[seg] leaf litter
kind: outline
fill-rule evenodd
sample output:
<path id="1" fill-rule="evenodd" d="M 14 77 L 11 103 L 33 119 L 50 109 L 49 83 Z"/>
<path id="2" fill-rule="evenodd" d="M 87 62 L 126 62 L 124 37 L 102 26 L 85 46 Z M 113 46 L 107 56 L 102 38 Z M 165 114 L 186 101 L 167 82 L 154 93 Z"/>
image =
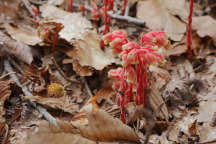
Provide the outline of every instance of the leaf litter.
<path id="1" fill-rule="evenodd" d="M 97 22 L 92 19 L 87 2 L 85 16 L 82 16 L 78 6 L 83 5 L 84 1 L 74 1 L 74 12 L 68 12 L 68 2 L 60 1 L 41 1 L 23 0 L 19 2 L 13 0 L 9 1 L 2 0 L 0 7 L 0 24 L 1 28 L 0 35 L 0 111 L 0 137 L 1 143 L 17 144 L 21 143 L 28 144 L 44 143 L 49 144 L 61 143 L 65 144 L 86 143 L 112 144 L 147 143 L 163 144 L 170 143 L 215 143 L 215 112 L 215 62 L 215 37 L 214 30 L 215 16 L 213 12 L 215 9 L 212 2 L 202 3 L 195 2 L 195 11 L 192 24 L 192 41 L 193 59 L 186 60 L 187 45 L 186 30 L 189 5 L 188 0 L 160 1 L 153 0 L 137 1 L 130 1 L 128 16 L 121 16 L 122 1 L 116 1 L 112 17 L 110 23 L 111 29 L 122 29 L 131 30 L 135 32 L 129 32 L 129 37 L 137 40 L 137 31 L 141 28 L 144 32 L 152 30 L 164 30 L 171 41 L 173 49 L 163 52 L 163 56 L 166 57 L 166 63 L 159 65 L 151 65 L 147 71 L 149 84 L 147 105 L 146 109 L 137 105 L 134 100 L 126 104 L 122 111 L 119 94 L 112 86 L 113 81 L 106 76 L 109 70 L 120 66 L 120 59 L 115 55 L 111 54 L 108 47 L 101 48 L 101 31 L 104 27 L 103 15 L 101 20 Z M 37 16 L 41 19 L 37 21 L 33 20 L 34 15 L 29 15 L 29 9 L 34 4 L 38 10 Z M 11 72 L 1 64 L 8 61 L 12 69 Z M 145 25 L 138 25 L 135 16 L 145 21 Z M 41 119 L 53 119 L 57 122 L 57 126 Z M 125 114 L 125 124 L 120 119 L 123 110 Z M 31 5 L 26 9 L 26 5 L 21 4 L 25 1 L 29 1 Z M 99 1 L 95 1 L 98 7 L 102 9 L 102 5 Z M 126 20 L 125 25 L 121 26 L 117 24 L 121 22 Z M 126 19 L 129 17 L 135 19 L 134 23 Z M 21 14 L 18 10 L 19 6 L 23 8 Z M 135 95 L 135 88 L 131 90 Z M 40 110 L 36 112 L 35 108 Z"/>

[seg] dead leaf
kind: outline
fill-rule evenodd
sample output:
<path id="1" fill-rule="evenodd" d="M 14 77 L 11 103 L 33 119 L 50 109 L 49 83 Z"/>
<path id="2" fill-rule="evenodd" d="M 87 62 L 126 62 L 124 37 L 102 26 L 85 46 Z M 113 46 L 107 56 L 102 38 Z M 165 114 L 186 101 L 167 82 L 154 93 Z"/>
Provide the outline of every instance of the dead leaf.
<path id="1" fill-rule="evenodd" d="M 137 5 L 137 18 L 144 20 L 149 28 L 153 30 L 164 30 L 170 38 L 171 39 L 175 41 L 180 41 L 184 35 L 186 31 L 186 24 L 181 21 L 176 17 L 174 16 L 176 15 L 180 16 L 182 19 L 186 19 L 187 15 L 187 10 L 185 2 L 185 0 L 171 0 L 173 1 L 167 0 L 162 0 L 164 1 L 158 0 L 148 0 L 144 1 L 139 1 Z"/>
<path id="2" fill-rule="evenodd" d="M 4 105 L 5 102 L 7 98 L 8 99 L 11 94 L 11 92 L 10 87 L 8 82 L 4 81 L 0 81 L 0 118 L 1 116 L 0 121 L 1 123 L 4 118 L 1 117 L 5 114 Z"/>
<path id="3" fill-rule="evenodd" d="M 30 64 L 33 60 L 33 55 L 31 51 L 31 47 L 30 47 L 27 45 L 21 42 L 16 41 L 11 39 L 7 35 L 2 32 L 0 32 L 0 44 L 1 44 L 0 48 L 0 52 L 1 52 L 0 56 L 5 55 L 5 53 L 14 55 L 19 59 L 27 63 L 28 64 Z"/>
<path id="4" fill-rule="evenodd" d="M 49 107 L 55 109 L 59 109 L 69 113 L 74 114 L 78 111 L 79 105 L 74 103 L 70 102 L 70 98 L 68 96 L 64 96 L 59 98 L 48 97 L 34 96 L 25 96 L 25 99 L 29 99 L 28 100 L 36 102 L 47 107 Z"/>
<path id="5" fill-rule="evenodd" d="M 99 42 L 99 38 L 96 32 L 94 31 L 90 21 L 76 13 L 71 13 L 61 10 L 54 6 L 48 5 L 44 5 L 40 7 L 40 9 L 43 17 L 47 19 L 43 20 L 47 23 L 48 22 L 54 22 L 59 23 L 63 25 L 63 29 L 59 32 L 59 38 L 66 40 L 68 42 L 74 46 L 74 48 L 69 49 L 65 51 L 66 55 L 70 57 L 72 59 L 71 62 L 77 64 L 73 64 L 74 68 L 74 70 L 80 74 L 81 72 L 80 68 L 76 68 L 79 66 L 84 67 L 91 67 L 97 70 L 101 70 L 108 65 L 109 65 L 115 61 L 112 57 L 106 55 L 100 48 Z M 83 72 L 81 76 L 86 76 Z M 91 75 L 91 73 L 87 72 L 88 75 Z M 91 71 L 91 69 L 87 70 Z M 43 23 L 43 21 L 40 22 Z"/>
<path id="6" fill-rule="evenodd" d="M 14 24 L 9 24 L 5 23 L 4 26 L 5 28 L 12 38 L 20 42 L 24 43 L 28 45 L 35 45 L 40 43 L 41 41 L 41 39 L 37 36 L 37 32 L 36 29 L 30 26 L 23 23 L 16 23 L 16 25 Z"/>
<path id="7" fill-rule="evenodd" d="M 188 130 L 191 136 L 196 136 L 197 134 L 197 120 L 196 120 L 190 125 Z"/>
<path id="8" fill-rule="evenodd" d="M 85 66 L 81 66 L 78 62 L 77 60 L 69 59 L 64 59 L 62 63 L 65 64 L 67 64 L 72 63 L 73 67 L 73 69 L 78 75 L 83 76 L 91 76 L 93 73 L 92 69 L 89 67 Z"/>
<path id="9" fill-rule="evenodd" d="M 42 121 L 40 124 L 39 128 L 36 129 L 36 130 L 29 132 L 25 142 L 25 144 L 39 144 L 37 143 L 44 144 L 83 144 L 120 144 L 120 142 L 96 142 L 83 137 L 75 132 L 76 133 L 71 133 L 70 129 L 72 129 L 71 125 L 61 122 L 61 127 L 61 128 L 56 131 L 56 128 L 45 121 Z M 126 144 L 131 144 L 133 143 L 125 142 L 123 143 Z M 60 129 L 64 127 L 64 130 Z M 69 127 L 69 131 L 67 130 Z M 63 123 L 64 126 L 62 126 Z"/>
<path id="10" fill-rule="evenodd" d="M 123 140 L 128 141 L 139 142 L 139 139 L 134 131 L 128 126 L 122 123 L 119 119 L 115 118 L 114 118 L 104 111 L 94 106 L 96 104 L 94 104 L 96 99 L 91 102 L 91 103 L 87 105 L 82 108 L 85 112 L 87 116 L 88 124 L 83 125 L 83 123 L 76 122 L 71 121 L 72 125 L 73 125 L 80 130 L 82 136 L 83 136 L 95 141 L 108 141 Z"/>
<path id="11" fill-rule="evenodd" d="M 209 36 L 210 37 L 215 41 L 216 41 L 216 29 L 215 24 L 216 26 L 216 20 L 214 19 L 210 16 L 200 16 L 198 17 L 193 17 L 192 28 L 196 30 L 197 30 L 198 35 L 201 37 Z"/>
<path id="12" fill-rule="evenodd" d="M 170 75 L 167 70 L 154 66 L 150 66 L 149 70 L 151 71 L 151 78 L 149 82 L 151 86 L 150 88 L 149 99 L 151 105 L 154 111 L 157 112 L 156 115 L 156 116 L 162 118 L 160 119 L 164 119 L 168 121 L 169 117 L 169 113 L 166 105 L 162 97 L 162 93 L 161 89 L 166 85 L 171 78 Z M 159 110 L 159 108 L 162 104 L 162 106 Z"/>
<path id="13" fill-rule="evenodd" d="M 95 95 L 97 103 L 98 102 L 99 103 L 104 99 L 109 99 L 113 97 L 114 95 L 115 97 L 116 92 L 112 89 L 112 85 L 107 85 L 107 86 L 97 91 Z"/>

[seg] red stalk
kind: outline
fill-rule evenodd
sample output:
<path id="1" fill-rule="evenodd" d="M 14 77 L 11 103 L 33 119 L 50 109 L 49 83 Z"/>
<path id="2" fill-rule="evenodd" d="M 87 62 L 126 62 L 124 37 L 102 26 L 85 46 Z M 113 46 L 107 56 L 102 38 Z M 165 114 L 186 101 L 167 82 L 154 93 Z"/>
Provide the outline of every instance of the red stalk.
<path id="1" fill-rule="evenodd" d="M 82 14 L 82 16 L 85 16 L 85 7 L 82 3 L 80 6 L 79 4 L 79 10 L 81 10 Z"/>
<path id="2" fill-rule="evenodd" d="M 69 11 L 72 12 L 73 12 L 73 0 L 69 0 Z"/>
<path id="3" fill-rule="evenodd" d="M 104 19 L 105 27 L 103 33 L 104 36 L 107 32 L 109 32 L 110 17 L 107 12 L 108 5 L 108 1 L 106 0 L 104 0 Z M 105 41 L 101 40 L 100 45 L 103 50 L 104 47 L 104 42 Z"/>
<path id="4" fill-rule="evenodd" d="M 124 0 L 122 12 L 124 16 L 125 12 L 127 5 L 127 0 Z"/>
<path id="5" fill-rule="evenodd" d="M 192 25 L 192 20 L 193 8 L 194 0 L 190 0 L 190 12 L 188 17 L 188 21 L 187 34 L 187 57 L 189 60 L 192 55 L 192 51 L 191 46 L 192 42 L 191 38 L 192 40 L 191 36 L 191 32 L 192 28 L 191 23 Z"/>
<path id="6" fill-rule="evenodd" d="M 38 11 L 38 9 L 34 6 L 32 6 L 32 10 L 34 13 L 34 17 L 33 17 L 35 21 L 37 21 Z"/>

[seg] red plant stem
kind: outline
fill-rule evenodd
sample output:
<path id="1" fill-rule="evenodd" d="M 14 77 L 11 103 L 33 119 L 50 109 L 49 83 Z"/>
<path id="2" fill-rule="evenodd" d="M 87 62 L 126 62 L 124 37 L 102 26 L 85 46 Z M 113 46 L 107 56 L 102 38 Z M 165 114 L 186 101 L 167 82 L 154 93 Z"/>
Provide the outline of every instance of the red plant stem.
<path id="1" fill-rule="evenodd" d="M 104 0 L 104 19 L 105 27 L 103 33 L 104 36 L 107 32 L 109 32 L 110 17 L 107 12 L 108 1 L 106 0 Z M 101 40 L 100 45 L 101 49 L 104 49 L 104 42 L 105 41 Z"/>
<path id="2" fill-rule="evenodd" d="M 188 21 L 187 34 L 187 58 L 190 58 L 192 56 L 192 52 L 191 45 L 192 44 L 191 35 L 192 25 L 191 27 L 192 21 L 193 8 L 194 0 L 190 0 L 190 12 L 188 17 Z"/>
<path id="3" fill-rule="evenodd" d="M 56 45 L 57 39 L 57 34 L 58 33 L 54 32 L 52 42 L 52 48 L 54 52 L 56 50 L 56 46 L 55 48 Z"/>
<path id="4" fill-rule="evenodd" d="M 105 27 L 103 34 L 103 35 L 107 33 L 109 30 L 110 17 L 109 16 L 107 12 L 108 1 L 106 0 L 104 0 L 104 17 L 105 15 L 104 19 Z"/>
<path id="5" fill-rule="evenodd" d="M 124 14 L 127 6 L 127 0 L 124 0 L 122 12 L 124 16 Z"/>
<path id="6" fill-rule="evenodd" d="M 85 16 L 85 7 L 82 3 L 79 7 L 80 11 L 81 9 L 82 15 L 83 16 Z"/>
<path id="7" fill-rule="evenodd" d="M 34 6 L 32 6 L 32 10 L 34 13 L 34 20 L 37 21 L 38 11 L 38 9 Z"/>
<path id="8" fill-rule="evenodd" d="M 72 12 L 73 12 L 73 0 L 69 0 L 69 11 Z"/>

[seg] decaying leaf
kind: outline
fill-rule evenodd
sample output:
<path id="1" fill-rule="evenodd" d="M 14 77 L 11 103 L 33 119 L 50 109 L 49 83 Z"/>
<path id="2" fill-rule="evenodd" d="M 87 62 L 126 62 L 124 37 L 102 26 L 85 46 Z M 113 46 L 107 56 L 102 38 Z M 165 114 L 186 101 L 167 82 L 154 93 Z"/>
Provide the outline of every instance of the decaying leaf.
<path id="1" fill-rule="evenodd" d="M 0 32 L 0 56 L 5 55 L 5 53 L 7 54 L 11 54 L 16 56 L 19 59 L 27 63 L 28 64 L 30 64 L 33 60 L 33 55 L 31 51 L 31 47 L 30 47 L 27 45 L 21 42 L 16 41 L 11 39 L 7 35 L 2 32 Z"/>
<path id="2" fill-rule="evenodd" d="M 60 123 L 61 127 L 62 128 L 58 127 L 57 128 L 49 124 L 48 123 L 48 122 L 43 121 L 41 122 L 40 123 L 39 128 L 38 128 L 34 131 L 28 132 L 28 134 L 25 144 L 39 144 L 37 143 L 46 144 L 86 144 L 120 144 L 120 142 L 98 142 L 87 139 L 78 134 L 75 134 L 78 132 L 71 133 L 71 129 L 72 129 L 71 125 L 59 121 L 59 125 Z M 133 144 L 129 142 L 128 142 L 124 142 L 124 144 Z"/>
<path id="3" fill-rule="evenodd" d="M 197 111 L 188 111 L 187 115 L 183 116 L 181 120 L 178 121 L 175 125 L 170 131 L 168 135 L 168 139 L 175 142 L 179 142 L 182 141 L 187 142 L 188 139 L 190 135 L 196 133 L 200 140 L 199 141 L 200 143 L 213 140 L 214 138 L 215 140 L 215 132 L 216 128 L 215 127 L 211 127 L 210 125 L 213 115 L 215 111 L 215 98 L 212 99 L 212 98 L 205 101 L 201 101 L 200 104 L 200 105 Z M 190 131 L 192 125 L 193 128 L 194 127 L 192 123 L 196 122 L 196 131 Z M 182 133 L 185 135 L 180 137 L 179 137 L 180 133 Z"/>
<path id="4" fill-rule="evenodd" d="M 48 5 L 44 5 L 40 7 L 42 14 L 42 16 L 47 19 L 44 19 L 45 23 L 50 22 L 54 22 L 59 23 L 63 25 L 63 29 L 58 33 L 60 38 L 65 40 L 74 46 L 74 48 L 69 48 L 71 49 L 66 50 L 66 55 L 70 57 L 72 59 L 72 63 L 74 62 L 78 62 L 78 64 L 74 64 L 73 65 L 75 71 L 79 74 L 82 72 L 79 72 L 81 68 L 77 68 L 77 67 L 79 63 L 79 67 L 91 67 L 97 70 L 101 70 L 105 67 L 115 61 L 114 60 L 113 58 L 106 55 L 100 48 L 99 42 L 99 38 L 97 34 L 92 28 L 90 21 L 76 13 L 71 13 L 61 10 L 54 6 Z M 91 75 L 91 73 L 87 72 L 87 75 L 84 74 L 86 73 L 82 73 L 82 77 L 83 76 Z M 91 69 L 87 70 L 91 72 Z M 40 22 L 43 23 L 43 21 Z"/>
<path id="5" fill-rule="evenodd" d="M 38 37 L 37 32 L 35 28 L 31 27 L 30 26 L 23 23 L 19 23 L 17 24 L 16 22 L 16 25 L 12 23 L 13 24 L 9 24 L 5 23 L 4 26 L 7 31 L 13 39 L 26 44 L 29 45 L 35 45 L 41 42 L 41 39 Z"/>
<path id="6" fill-rule="evenodd" d="M 67 64 L 72 63 L 73 69 L 78 75 L 83 76 L 91 76 L 93 73 L 92 69 L 89 67 L 85 66 L 81 66 L 77 60 L 69 59 L 64 59 L 62 63 L 65 64 Z"/>
<path id="7" fill-rule="evenodd" d="M 5 122 L 5 118 L 3 116 L 5 113 L 4 104 L 6 100 L 7 99 L 8 99 L 11 94 L 10 85 L 9 87 L 9 82 L 4 81 L 0 81 L 0 134 L 1 140 L 0 138 L 0 143 L 5 144 L 6 144 L 6 142 L 8 134 L 8 126 Z"/>
<path id="8" fill-rule="evenodd" d="M 147 26 L 151 29 L 154 30 L 163 30 L 168 34 L 169 38 L 175 41 L 180 41 L 186 31 L 186 24 L 181 21 L 176 17 L 173 15 L 177 15 L 180 17 L 184 20 L 186 19 L 187 15 L 187 10 L 185 2 L 185 0 L 171 0 L 173 1 L 167 0 L 147 0 L 145 1 L 139 1 L 137 5 L 137 17 L 145 21 Z"/>
<path id="9" fill-rule="evenodd" d="M 4 81 L 0 81 L 0 118 L 1 116 L 0 120 L 1 122 L 3 118 L 2 117 L 5 113 L 4 107 L 4 103 L 6 99 L 8 99 L 11 93 L 10 87 L 8 82 Z"/>
<path id="10" fill-rule="evenodd" d="M 59 98 L 49 97 L 33 96 L 26 96 L 25 98 L 31 101 L 33 101 L 45 106 L 48 107 L 55 109 L 59 109 L 69 113 L 74 114 L 78 111 L 79 105 L 74 103 L 70 102 L 70 98 L 67 96 L 63 96 Z"/>
<path id="11" fill-rule="evenodd" d="M 210 37 L 215 41 L 216 41 L 216 29 L 215 24 L 216 26 L 216 20 L 214 19 L 210 16 L 201 16 L 197 17 L 193 17 L 193 21 L 192 26 L 193 29 L 197 30 L 198 35 L 201 37 L 209 36 Z"/>
<path id="12" fill-rule="evenodd" d="M 152 74 L 152 78 L 151 76 L 150 82 L 151 84 L 149 97 L 150 103 L 154 111 L 158 113 L 155 114 L 162 119 L 168 120 L 169 118 L 169 113 L 166 105 L 162 97 L 162 93 L 161 89 L 166 85 L 171 78 L 168 72 L 168 71 L 165 70 L 151 65 L 150 70 Z M 163 106 L 160 108 L 161 104 Z M 159 113 L 158 111 L 159 109 Z"/>
<path id="13" fill-rule="evenodd" d="M 92 102 L 82 108 L 86 112 L 88 123 L 84 125 L 78 121 L 79 122 L 71 122 L 74 126 L 80 130 L 82 136 L 83 136 L 95 141 L 108 141 L 123 140 L 128 141 L 139 142 L 139 140 L 135 132 L 128 126 L 122 123 L 119 119 L 115 118 L 114 118 L 104 111 L 94 106 L 96 104 L 93 104 Z"/>

